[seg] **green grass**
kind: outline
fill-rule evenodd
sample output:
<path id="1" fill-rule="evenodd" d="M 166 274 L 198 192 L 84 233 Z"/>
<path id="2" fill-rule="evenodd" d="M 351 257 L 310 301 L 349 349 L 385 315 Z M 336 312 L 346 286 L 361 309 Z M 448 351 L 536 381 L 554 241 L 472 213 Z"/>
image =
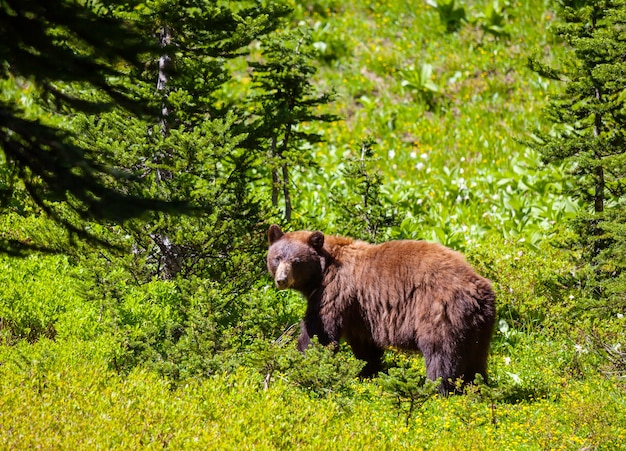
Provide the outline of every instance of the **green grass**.
<path id="1" fill-rule="evenodd" d="M 601 377 L 590 377 L 583 381 L 561 377 L 548 369 L 541 376 L 548 385 L 543 393 L 530 391 L 524 399 L 492 401 L 469 395 L 446 398 L 433 397 L 418 409 L 406 424 L 404 409 L 399 409 L 375 382 L 354 382 L 355 394 L 348 399 L 338 394 L 320 398 L 310 396 L 278 378 L 268 389 L 263 389 L 262 376 L 245 368 L 173 388 L 167 381 L 145 370 L 137 369 L 125 377 L 103 366 L 96 344 L 56 343 L 43 340 L 39 344 L 1 350 L 0 446 L 4 449 L 126 449 L 167 447 L 171 449 L 384 449 L 529 449 L 622 449 L 626 434 L 626 404 L 622 390 Z M 520 370 L 515 361 L 519 357 L 528 362 L 525 356 L 512 354 L 511 363 L 495 362 L 496 377 L 506 376 L 505 366 L 512 371 Z M 528 351 L 536 346 L 530 343 L 522 348 Z M 537 374 L 547 368 L 534 368 Z"/>

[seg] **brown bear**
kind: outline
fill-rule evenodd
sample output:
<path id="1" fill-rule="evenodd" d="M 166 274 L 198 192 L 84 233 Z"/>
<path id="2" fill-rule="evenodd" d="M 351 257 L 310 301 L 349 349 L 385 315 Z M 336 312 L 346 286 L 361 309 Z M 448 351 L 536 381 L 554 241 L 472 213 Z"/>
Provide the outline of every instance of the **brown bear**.
<path id="1" fill-rule="evenodd" d="M 269 246 L 267 265 L 278 289 L 294 289 L 301 292 L 308 301 L 297 348 L 302 352 L 310 345 L 311 337 L 316 336 L 322 345 L 337 344 L 343 338 L 350 345 L 356 357 L 366 362 L 361 375 L 372 376 L 380 372 L 384 349 L 390 347 L 421 352 L 425 359 L 428 378 L 434 380 L 442 378 L 441 392 L 448 393 L 454 390 L 456 381 L 472 382 L 478 373 L 486 380 L 487 357 L 495 319 L 495 297 L 489 281 L 476 273 L 459 253 L 441 245 L 423 241 L 392 241 L 376 245 L 345 237 L 325 236 L 322 232 L 300 231 L 285 233 L 275 224 L 268 230 Z"/>

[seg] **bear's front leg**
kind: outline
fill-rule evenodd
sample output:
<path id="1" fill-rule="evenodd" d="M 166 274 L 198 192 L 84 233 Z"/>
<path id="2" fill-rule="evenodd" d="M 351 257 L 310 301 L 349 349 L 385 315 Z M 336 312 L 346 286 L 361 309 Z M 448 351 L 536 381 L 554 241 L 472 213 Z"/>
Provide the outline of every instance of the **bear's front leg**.
<path id="1" fill-rule="evenodd" d="M 383 349 L 371 342 L 357 339 L 347 339 L 354 354 L 357 359 L 365 361 L 366 365 L 362 369 L 359 375 L 364 378 L 370 378 L 376 376 L 383 368 L 382 361 L 384 353 L 384 349 Z"/>
<path id="2" fill-rule="evenodd" d="M 300 352 L 304 352 L 310 345 L 312 337 L 316 336 L 320 344 L 324 346 L 331 344 L 338 346 L 339 342 L 338 336 L 334 333 L 328 333 L 321 319 L 318 315 L 307 315 L 301 323 L 301 333 L 297 343 L 297 348 Z"/>
<path id="3" fill-rule="evenodd" d="M 297 344 L 297 349 L 302 353 L 310 346 L 311 338 L 311 337 L 305 325 L 304 321 L 303 320 L 300 324 L 301 333 L 298 339 Z"/>

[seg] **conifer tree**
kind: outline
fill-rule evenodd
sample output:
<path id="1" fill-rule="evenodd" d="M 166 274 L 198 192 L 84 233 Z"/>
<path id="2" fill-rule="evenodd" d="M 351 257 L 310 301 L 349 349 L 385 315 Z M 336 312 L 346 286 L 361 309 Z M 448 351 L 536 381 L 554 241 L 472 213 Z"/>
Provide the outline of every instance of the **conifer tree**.
<path id="1" fill-rule="evenodd" d="M 261 7 L 246 0 L 227 4 L 211 0 L 162 0 L 151 3 L 143 12 L 140 19 L 147 29 L 158 28 L 158 39 L 162 52 L 157 62 L 150 63 L 156 84 L 156 95 L 162 107 L 157 128 L 147 140 L 152 144 L 145 148 L 144 157 L 156 191 L 167 196 L 179 196 L 183 193 L 198 208 L 196 217 L 177 218 L 165 215 L 159 221 L 142 225 L 136 232 L 137 238 L 148 237 L 153 241 L 144 245 L 149 253 L 152 246 L 157 266 L 153 272 L 169 280 L 182 271 L 188 274 L 192 267 L 196 271 L 203 267 L 220 267 L 211 263 L 229 261 L 228 249 L 235 253 L 245 247 L 238 238 L 251 233 L 260 221 L 257 202 L 246 181 L 250 164 L 254 161 L 254 150 L 244 142 L 248 132 L 242 120 L 241 106 L 223 101 L 220 97 L 222 86 L 232 78 L 225 63 L 249 52 L 248 45 L 254 40 L 272 31 L 288 10 L 278 6 Z"/>
<path id="2" fill-rule="evenodd" d="M 269 164 L 271 175 L 272 204 L 277 207 L 282 193 L 282 198 L 284 217 L 288 223 L 291 219 L 293 207 L 292 202 L 290 171 L 296 168 L 305 168 L 315 165 L 303 148 L 322 141 L 321 135 L 307 130 L 306 124 L 312 122 L 331 122 L 337 119 L 334 115 L 315 112 L 318 107 L 331 102 L 332 95 L 328 93 L 318 93 L 310 79 L 316 71 L 313 62 L 315 51 L 307 31 L 296 29 L 277 34 L 263 42 L 263 61 L 251 63 L 253 80 L 259 92 L 260 116 L 255 133 L 260 145 L 266 151 L 266 160 Z"/>
<path id="3" fill-rule="evenodd" d="M 262 157 L 259 143 L 260 137 L 250 119 L 245 99 L 225 96 L 225 85 L 233 79 L 232 66 L 242 66 L 251 50 L 249 44 L 273 31 L 288 12 L 286 8 L 274 5 L 266 7 L 247 1 L 225 3 L 212 0 L 159 0 L 147 4 L 128 15 L 145 29 L 154 31 L 152 38 L 159 43 L 160 55 L 145 61 L 144 70 L 140 76 L 161 112 L 159 120 L 147 121 L 137 119 L 118 109 L 95 120 L 84 117 L 78 120 L 84 138 L 106 148 L 127 164 L 140 160 L 144 178 L 150 181 L 149 191 L 167 199 L 181 197 L 190 200 L 196 214 L 183 217 L 160 214 L 147 220 L 127 223 L 120 235 L 132 235 L 136 276 L 140 281 L 155 276 L 169 280 L 179 275 L 187 277 L 195 274 L 213 280 L 232 279 L 232 274 L 239 272 L 246 261 L 260 254 L 265 200 L 252 183 L 252 174 Z M 238 262 L 239 270 L 232 267 L 234 261 Z"/>
<path id="4" fill-rule="evenodd" d="M 559 14 L 563 22 L 555 27 L 555 34 L 569 44 L 571 50 L 560 68 L 548 67 L 531 58 L 530 67 L 540 74 L 564 82 L 563 92 L 551 100 L 546 112 L 554 127 L 550 132 L 537 133 L 536 147 L 548 163 L 568 163 L 577 190 L 572 194 L 580 199 L 585 207 L 575 222 L 586 260 L 590 265 L 590 279 L 595 296 L 616 301 L 618 305 L 626 306 L 626 166 L 626 0 L 583 1 L 577 0 L 561 0 Z"/>

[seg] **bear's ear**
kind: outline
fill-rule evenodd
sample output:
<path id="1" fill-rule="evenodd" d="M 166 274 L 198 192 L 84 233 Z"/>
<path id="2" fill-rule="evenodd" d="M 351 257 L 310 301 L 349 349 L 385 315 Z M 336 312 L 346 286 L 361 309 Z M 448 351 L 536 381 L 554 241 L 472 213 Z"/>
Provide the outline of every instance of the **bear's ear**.
<path id="1" fill-rule="evenodd" d="M 317 231 L 312 233 L 308 240 L 309 245 L 311 246 L 318 251 L 321 250 L 324 244 L 324 235 L 321 231 Z"/>
<path id="2" fill-rule="evenodd" d="M 268 240 L 270 245 L 280 239 L 284 234 L 278 225 L 274 224 L 272 225 L 271 225 L 268 231 Z"/>

